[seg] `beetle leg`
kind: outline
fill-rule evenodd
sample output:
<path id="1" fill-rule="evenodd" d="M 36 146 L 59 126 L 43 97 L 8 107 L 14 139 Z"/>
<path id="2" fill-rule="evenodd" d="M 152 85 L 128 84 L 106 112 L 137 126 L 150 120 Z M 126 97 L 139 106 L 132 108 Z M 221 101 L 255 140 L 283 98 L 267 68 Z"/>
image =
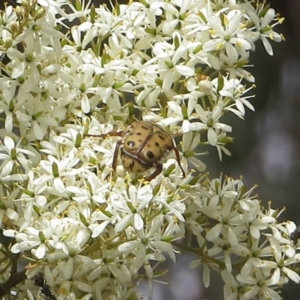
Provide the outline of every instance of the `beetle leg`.
<path id="1" fill-rule="evenodd" d="M 121 139 L 117 141 L 116 146 L 113 157 L 112 167 L 114 171 L 116 171 L 117 161 L 118 156 L 121 145 L 123 141 L 121 140 L 123 139 Z"/>
<path id="2" fill-rule="evenodd" d="M 84 136 L 94 137 L 103 138 L 103 139 L 108 137 L 115 136 L 124 136 L 124 132 L 122 131 L 111 131 L 111 132 L 103 134 L 96 135 L 90 134 L 84 134 Z"/>
<path id="3" fill-rule="evenodd" d="M 185 176 L 185 171 L 184 171 L 182 166 L 180 162 L 180 155 L 178 149 L 174 147 L 173 149 L 175 153 L 176 157 L 176 159 L 181 170 L 182 170 L 183 176 L 184 178 Z"/>
<path id="4" fill-rule="evenodd" d="M 153 174 L 152 174 L 146 178 L 144 178 L 148 181 L 150 181 L 154 178 L 159 174 L 161 173 L 163 168 L 162 167 L 162 163 L 157 163 L 156 168 L 156 169 Z"/>

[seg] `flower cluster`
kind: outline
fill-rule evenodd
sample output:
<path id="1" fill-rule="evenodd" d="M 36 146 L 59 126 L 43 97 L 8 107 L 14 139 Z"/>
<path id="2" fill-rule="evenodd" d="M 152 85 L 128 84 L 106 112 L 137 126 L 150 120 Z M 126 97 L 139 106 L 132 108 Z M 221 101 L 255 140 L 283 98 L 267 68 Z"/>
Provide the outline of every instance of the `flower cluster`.
<path id="1" fill-rule="evenodd" d="M 290 280 L 300 282 L 295 265 L 299 259 L 296 238 L 289 239 L 296 226 L 292 222 L 278 223 L 277 217 L 281 214 L 269 208 L 262 208 L 259 200 L 246 191 L 242 181 L 229 178 L 210 179 L 203 172 L 206 166 L 198 157 L 208 147 L 216 147 L 220 158 L 229 152 L 226 145 L 233 140 L 229 135 L 232 128 L 221 119 L 228 112 L 244 119 L 246 108 L 252 109 L 249 92 L 254 78 L 247 69 L 251 51 L 255 50 L 255 42 L 262 40 L 267 52 L 273 54 L 269 40 L 280 42 L 283 37 L 274 31 L 275 26 L 282 22 L 268 6 L 241 0 L 219 1 L 185 0 L 141 0 L 109 9 L 105 6 L 95 7 L 89 2 L 77 1 L 75 6 L 66 0 L 24 0 L 18 7 L 6 6 L 0 17 L 0 69 L 0 110 L 4 127 L 1 131 L 0 166 L 1 276 L 5 280 L 0 295 L 17 294 L 19 299 L 37 299 L 41 294 L 50 299 L 137 299 L 140 280 L 152 281 L 163 273 L 158 267 L 169 257 L 175 262 L 177 249 L 194 253 L 197 258 L 191 266 L 203 265 L 203 281 L 209 286 L 209 269 L 219 270 L 224 281 L 224 298 L 229 299 L 278 299 L 277 288 Z M 135 120 L 147 122 L 149 126 L 136 133 L 127 127 Z M 127 146 L 133 149 L 126 152 L 122 143 L 129 135 L 133 136 Z M 133 164 L 139 165 L 144 172 L 135 174 Z M 154 123 L 159 132 L 148 132 Z M 134 146 L 138 141 L 142 146 L 138 151 Z M 182 243 L 183 237 L 189 237 L 187 244 Z"/>

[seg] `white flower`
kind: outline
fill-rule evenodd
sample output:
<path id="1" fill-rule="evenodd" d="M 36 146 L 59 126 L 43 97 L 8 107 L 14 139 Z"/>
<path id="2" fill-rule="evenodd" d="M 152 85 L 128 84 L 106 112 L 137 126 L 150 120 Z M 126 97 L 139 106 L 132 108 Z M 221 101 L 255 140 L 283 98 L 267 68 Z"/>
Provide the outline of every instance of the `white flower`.
<path id="1" fill-rule="evenodd" d="M 53 187 L 48 187 L 47 190 L 53 193 L 61 193 L 65 192 L 65 184 L 61 178 L 67 178 L 73 176 L 81 170 L 71 169 L 78 163 L 79 159 L 75 158 L 67 158 L 60 160 L 54 157 L 49 155 L 47 160 L 42 160 L 40 163 L 40 177 L 36 178 L 33 183 L 37 185 L 46 184 L 47 182 L 51 182 L 51 186 L 53 183 Z"/>
<path id="2" fill-rule="evenodd" d="M 225 284 L 224 287 L 224 300 L 233 300 L 238 299 L 238 296 L 241 299 L 243 299 L 243 295 L 242 290 L 243 290 L 243 286 L 239 284 L 231 273 L 226 270 L 223 270 L 221 273 L 222 278 Z"/>
<path id="3" fill-rule="evenodd" d="M 42 140 L 47 131 L 48 128 L 52 126 L 54 127 L 57 126 L 57 121 L 50 115 L 51 109 L 51 103 L 48 101 L 44 101 L 38 97 L 34 97 L 30 94 L 27 98 L 26 104 L 24 104 L 24 110 L 16 111 L 16 116 L 21 125 L 21 129 L 22 135 L 26 136 L 25 132 L 27 131 L 27 135 L 30 140 Z M 28 134 L 29 130 L 30 134 Z"/>
<path id="4" fill-rule="evenodd" d="M 187 53 L 188 47 L 184 44 L 175 49 L 175 45 L 170 44 L 166 42 L 161 43 L 156 43 L 154 47 L 153 51 L 156 56 L 158 65 L 158 71 L 160 75 L 162 82 L 162 90 L 165 92 L 169 90 L 176 80 L 177 81 L 181 76 L 185 77 L 189 77 L 194 75 L 194 69 L 184 64 L 178 63 Z M 176 35 L 174 35 L 174 39 L 176 39 Z"/>
<path id="5" fill-rule="evenodd" d="M 194 153 L 195 149 L 199 146 L 200 142 L 200 135 L 199 133 L 195 134 L 194 133 L 190 131 L 190 132 L 184 134 L 182 140 L 182 151 L 188 162 L 195 166 L 197 171 L 203 172 L 206 168 L 206 166 L 202 161 L 195 157 L 201 154 L 197 153 Z M 205 153 L 200 153 L 203 154 Z"/>
<path id="6" fill-rule="evenodd" d="M 277 288 L 276 283 L 273 279 L 274 276 L 271 276 L 269 269 L 265 269 L 255 268 L 250 276 L 244 277 L 239 274 L 236 277 L 239 283 L 248 287 L 248 291 L 243 294 L 243 299 L 253 299 L 258 296 L 261 299 L 269 299 L 280 300 L 281 298 L 276 289 Z"/>
<path id="7" fill-rule="evenodd" d="M 132 223 L 133 226 L 137 231 L 143 229 L 144 225 L 145 212 L 143 211 L 149 206 L 149 202 L 153 199 L 152 187 L 149 185 L 137 189 L 134 185 L 129 187 L 128 196 L 120 194 L 114 196 L 115 198 L 113 205 L 120 215 L 123 215 L 122 219 L 116 224 L 115 228 L 117 232 L 123 230 L 128 224 Z M 125 197 L 125 200 L 121 199 Z"/>
<path id="8" fill-rule="evenodd" d="M 92 238 L 95 238 L 104 232 L 107 226 L 112 223 L 112 224 L 116 222 L 113 220 L 118 218 L 117 217 L 113 215 L 112 215 L 108 212 L 105 214 L 104 212 L 98 211 L 94 211 L 90 217 L 90 224 L 88 228 L 92 231 Z"/>
<path id="9" fill-rule="evenodd" d="M 240 38 L 244 29 L 241 23 L 242 16 L 242 12 L 237 10 L 232 10 L 227 14 L 222 14 L 223 24 L 221 20 L 221 15 L 219 16 L 213 15 L 209 16 L 208 21 L 212 28 L 209 32 L 211 33 L 212 39 L 205 43 L 204 42 L 203 48 L 206 52 L 217 50 L 217 51 L 225 49 L 224 50 L 229 57 L 234 55 L 236 58 L 240 51 L 247 50 L 251 50 L 251 45 L 246 39 Z"/>
<path id="10" fill-rule="evenodd" d="M 270 238 L 269 236 L 272 251 L 275 261 L 271 261 L 263 260 L 259 266 L 259 267 L 263 268 L 274 269 L 273 277 L 275 281 L 274 284 L 280 284 L 280 282 L 284 282 L 283 278 L 287 277 L 297 283 L 299 283 L 300 281 L 300 276 L 295 271 L 290 268 L 289 269 L 289 265 L 293 264 L 294 262 L 299 260 L 300 257 L 298 253 L 295 257 L 287 258 L 285 256 L 285 252 L 284 250 L 276 238 L 271 236 Z"/>
<path id="11" fill-rule="evenodd" d="M 275 40 L 273 41 L 279 42 L 283 40 L 283 37 L 279 34 L 278 33 L 273 31 L 273 29 L 278 23 L 282 23 L 284 19 L 278 19 L 278 22 L 271 25 L 270 23 L 275 19 L 275 13 L 274 9 L 270 8 L 268 10 L 264 11 L 264 14 L 261 18 L 260 10 L 265 7 L 261 6 L 263 7 L 261 9 L 259 6 L 258 11 L 255 11 L 253 7 L 248 5 L 247 6 L 247 12 L 251 18 L 256 27 L 256 30 L 262 40 L 264 46 L 266 50 L 269 55 L 273 55 L 273 52 L 272 47 L 268 39 Z"/>
<path id="12" fill-rule="evenodd" d="M 191 130 L 195 131 L 199 131 L 206 130 L 207 132 L 207 139 L 209 143 L 213 146 L 216 146 L 218 141 L 218 135 L 222 132 L 231 132 L 231 128 L 229 125 L 219 122 L 219 120 L 221 117 L 223 113 L 223 105 L 224 104 L 220 103 L 215 106 L 211 112 L 209 111 L 205 111 L 202 107 L 201 105 L 197 104 L 195 108 L 196 110 L 196 116 L 202 121 L 200 122 L 196 122 L 191 124 Z"/>
<path id="13" fill-rule="evenodd" d="M 171 244 L 162 240 L 161 232 L 160 228 L 161 224 L 161 218 L 155 218 L 147 228 L 137 231 L 137 236 L 135 240 L 122 243 L 118 248 L 119 251 L 127 255 L 133 255 L 136 257 L 133 263 L 134 270 L 137 270 L 145 263 L 147 254 L 147 250 L 153 253 L 153 258 L 161 259 L 159 253 L 167 252 L 171 258 L 171 259 L 175 260 L 174 250 Z"/>
<path id="14" fill-rule="evenodd" d="M 17 167 L 18 164 L 20 164 L 24 170 L 19 170 L 19 172 L 28 171 L 30 170 L 31 166 L 29 158 L 31 156 L 35 156 L 33 155 L 35 154 L 28 150 L 20 148 L 19 148 L 18 144 L 16 147 L 14 140 L 11 137 L 7 136 L 4 139 L 4 145 L 0 146 L 0 158 L 2 162 L 0 166 L 1 174 L 1 176 L 6 176 L 12 173 L 14 167 Z M 29 156 L 28 158 L 25 156 Z"/>

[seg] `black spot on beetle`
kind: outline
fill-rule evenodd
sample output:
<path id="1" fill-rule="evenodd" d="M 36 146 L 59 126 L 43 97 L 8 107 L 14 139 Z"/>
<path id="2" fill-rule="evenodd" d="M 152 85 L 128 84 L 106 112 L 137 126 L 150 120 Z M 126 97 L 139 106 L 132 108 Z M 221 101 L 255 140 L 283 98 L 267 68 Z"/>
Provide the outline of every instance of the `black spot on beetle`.
<path id="1" fill-rule="evenodd" d="M 155 142 L 155 146 L 158 147 L 161 145 L 157 142 Z"/>
<path id="2" fill-rule="evenodd" d="M 155 156 L 153 152 L 149 151 L 148 150 L 147 154 L 146 154 L 149 159 L 151 159 L 155 158 Z"/>
<path id="3" fill-rule="evenodd" d="M 131 171 L 134 167 L 135 162 L 133 159 L 132 161 L 129 165 L 128 167 Z"/>

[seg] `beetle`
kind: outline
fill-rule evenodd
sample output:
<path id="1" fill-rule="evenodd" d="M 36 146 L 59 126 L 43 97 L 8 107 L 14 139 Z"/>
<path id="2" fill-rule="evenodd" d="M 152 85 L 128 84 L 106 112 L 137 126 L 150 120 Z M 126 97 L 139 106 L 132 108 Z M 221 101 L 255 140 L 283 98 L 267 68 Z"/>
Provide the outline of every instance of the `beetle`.
<path id="1" fill-rule="evenodd" d="M 133 173 L 142 173 L 153 167 L 157 169 L 152 174 L 145 178 L 148 182 L 162 172 L 162 160 L 165 155 L 172 150 L 174 150 L 177 162 L 181 170 L 184 178 L 185 176 L 185 172 L 180 162 L 180 154 L 174 143 L 172 136 L 160 126 L 151 122 L 145 121 L 134 121 L 125 133 L 119 132 L 106 134 L 105 136 L 122 136 L 122 139 L 118 140 L 116 146 L 113 157 L 112 167 L 115 172 L 116 170 L 119 153 L 123 165 L 126 170 Z"/>

